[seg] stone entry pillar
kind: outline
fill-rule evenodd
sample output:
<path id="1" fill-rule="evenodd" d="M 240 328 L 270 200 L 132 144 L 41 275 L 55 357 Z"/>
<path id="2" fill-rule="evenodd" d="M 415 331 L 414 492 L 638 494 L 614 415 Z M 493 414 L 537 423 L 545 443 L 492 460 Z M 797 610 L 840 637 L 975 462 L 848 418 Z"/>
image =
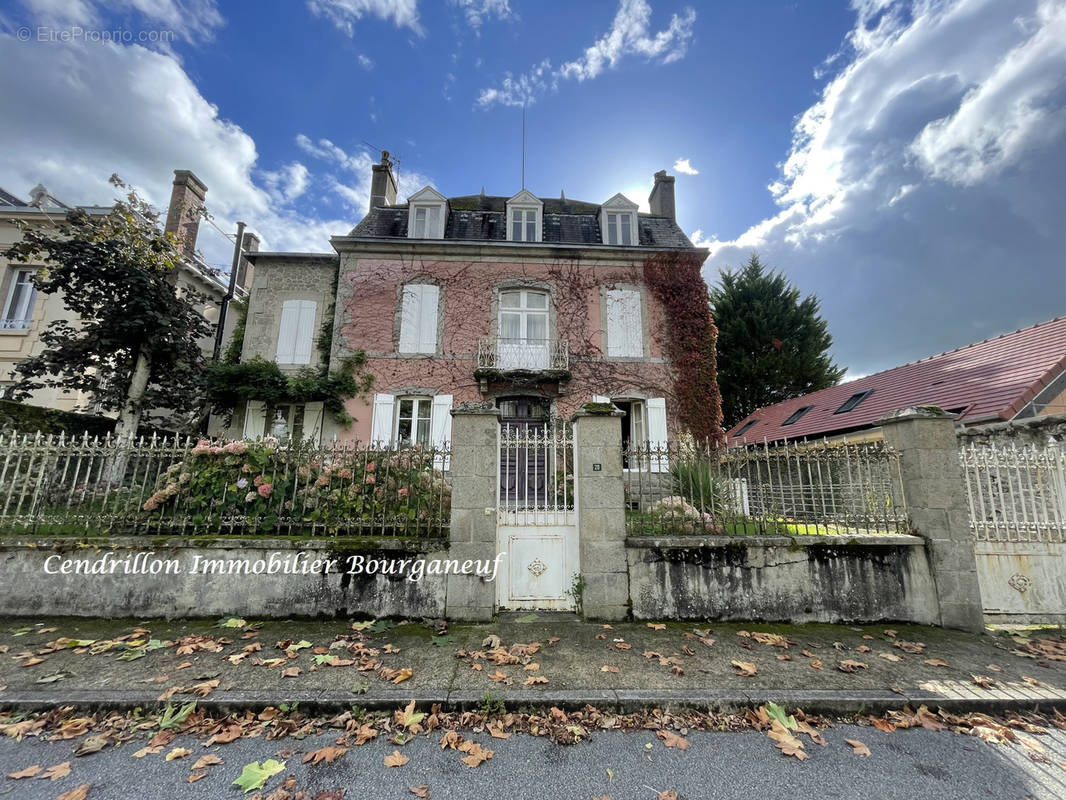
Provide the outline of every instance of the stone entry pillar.
<path id="1" fill-rule="evenodd" d="M 624 414 L 610 405 L 610 410 L 599 410 L 605 404 L 591 403 L 574 415 L 575 464 L 581 572 L 584 588 L 580 599 L 581 611 L 586 618 L 610 621 L 622 620 L 629 615 L 629 583 L 625 544 L 625 519 L 621 445 L 621 426 L 619 420 Z"/>
<path id="2" fill-rule="evenodd" d="M 456 559 L 461 563 L 467 559 L 493 562 L 497 555 L 497 493 L 499 446 L 499 413 L 492 403 L 473 402 L 459 404 L 453 411 L 451 471 L 452 494 L 449 559 Z M 450 619 L 465 621 L 491 621 L 495 613 L 496 583 L 479 576 L 449 574 L 447 578 L 445 615 Z"/>
<path id="3" fill-rule="evenodd" d="M 965 485 L 959 458 L 954 422 L 957 416 L 932 407 L 914 407 L 895 412 L 878 422 L 882 429 L 885 443 L 899 452 L 903 492 L 913 532 L 926 540 L 940 609 L 940 624 L 945 627 L 980 632 L 985 630 L 981 595 L 978 580 L 973 539 L 970 530 Z"/>

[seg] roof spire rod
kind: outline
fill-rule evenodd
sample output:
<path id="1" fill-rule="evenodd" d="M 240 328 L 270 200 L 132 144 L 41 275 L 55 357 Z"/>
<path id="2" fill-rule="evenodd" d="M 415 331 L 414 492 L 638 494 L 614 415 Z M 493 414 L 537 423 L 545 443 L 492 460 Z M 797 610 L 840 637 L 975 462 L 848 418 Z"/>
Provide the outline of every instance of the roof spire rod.
<path id="1" fill-rule="evenodd" d="M 525 119 L 526 103 L 524 99 L 522 110 L 522 143 L 521 166 L 521 188 L 525 190 L 525 161 L 526 139 Z"/>

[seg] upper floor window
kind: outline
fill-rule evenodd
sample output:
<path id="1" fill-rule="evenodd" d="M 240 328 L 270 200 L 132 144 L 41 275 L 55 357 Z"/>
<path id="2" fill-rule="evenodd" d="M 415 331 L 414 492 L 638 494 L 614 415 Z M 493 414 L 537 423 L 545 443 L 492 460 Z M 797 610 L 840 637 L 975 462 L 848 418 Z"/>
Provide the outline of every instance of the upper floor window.
<path id="1" fill-rule="evenodd" d="M 283 301 L 275 361 L 279 364 L 290 364 L 301 365 L 310 363 L 314 337 L 317 302 L 309 300 L 289 300 Z"/>
<path id="2" fill-rule="evenodd" d="M 539 370 L 548 368 L 550 350 L 548 296 L 545 292 L 532 290 L 507 290 L 501 292 L 499 298 L 499 336 L 497 344 L 497 362 L 502 369 L 520 369 Z"/>
<path id="3" fill-rule="evenodd" d="M 427 186 L 409 197 L 408 237 L 418 239 L 442 239 L 444 235 L 447 205 L 447 199 L 431 187 Z"/>
<path id="4" fill-rule="evenodd" d="M 542 240 L 542 224 L 543 202 L 525 189 L 507 201 L 507 237 L 508 241 L 529 242 L 538 242 Z"/>
<path id="5" fill-rule="evenodd" d="M 15 270 L 11 277 L 11 283 L 3 310 L 3 316 L 0 320 L 0 328 L 7 329 L 21 330 L 29 327 L 31 320 L 36 297 L 36 289 L 32 281 L 35 270 L 29 269 Z"/>
<path id="6" fill-rule="evenodd" d="M 399 353 L 410 353 L 433 354 L 437 349 L 439 290 L 439 286 L 432 284 L 408 284 L 403 287 L 401 307 L 400 336 L 398 349 Z"/>
<path id="7" fill-rule="evenodd" d="M 637 205 L 621 194 L 617 194 L 601 206 L 600 220 L 602 239 L 603 244 L 627 246 L 639 244 L 639 235 L 637 225 Z"/>

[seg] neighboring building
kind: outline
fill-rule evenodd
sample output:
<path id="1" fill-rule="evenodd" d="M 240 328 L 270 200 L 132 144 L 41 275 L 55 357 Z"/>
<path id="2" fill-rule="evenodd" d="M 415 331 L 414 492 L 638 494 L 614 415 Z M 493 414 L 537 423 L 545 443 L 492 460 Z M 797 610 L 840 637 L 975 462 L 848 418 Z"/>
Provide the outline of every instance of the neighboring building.
<path id="1" fill-rule="evenodd" d="M 877 440 L 882 437 L 876 422 L 892 411 L 918 405 L 933 405 L 959 415 L 958 423 L 968 426 L 992 422 L 1023 419 L 1066 412 L 1066 316 L 1043 323 L 763 408 L 747 416 L 728 433 L 730 444 L 844 436 L 853 441 Z"/>
<path id="2" fill-rule="evenodd" d="M 624 439 L 664 441 L 676 426 L 670 368 L 663 350 L 664 310 L 642 279 L 645 259 L 662 251 L 683 251 L 705 257 L 707 251 L 695 248 L 675 222 L 674 177 L 656 173 L 648 215 L 620 193 L 600 204 L 538 197 L 524 189 L 510 197 L 475 195 L 448 198 L 427 186 L 397 205 L 395 178 L 386 152 L 381 162 L 373 166 L 370 212 L 349 234 L 331 239 L 336 254 L 257 253 L 242 360 L 258 357 L 276 361 L 286 373 L 326 363 L 335 370 L 347 355 L 364 350 L 374 379 L 373 397 L 348 401 L 347 410 L 357 421 L 346 429 L 323 417 L 321 403 L 272 410 L 255 401 L 235 412 L 232 434 L 252 437 L 272 433 L 381 442 L 437 444 L 450 440 L 452 406 L 463 401 L 492 401 L 505 421 L 517 426 L 548 418 L 567 418 L 589 399 L 611 399 L 623 412 Z M 318 333 L 332 325 L 330 351 L 316 349 Z"/>
<path id="3" fill-rule="evenodd" d="M 74 207 L 58 199 L 39 184 L 32 191 L 28 202 L 0 188 L 0 301 L 4 302 L 0 310 L 0 394 L 15 382 L 14 367 L 23 359 L 39 353 L 44 347 L 38 336 L 52 321 L 69 318 L 61 294 L 39 295 L 31 282 L 32 273 L 46 265 L 10 261 L 2 254 L 21 237 L 16 221 L 39 226 L 57 226 Z M 228 289 L 228 278 L 206 264 L 195 252 L 201 209 L 208 188 L 189 170 L 176 170 L 165 228 L 181 240 L 185 258 L 176 281 L 178 288 L 191 287 L 207 297 L 202 313 L 213 324 L 217 321 L 221 302 Z M 93 398 L 46 387 L 36 392 L 26 401 L 35 405 L 67 411 L 80 410 L 95 411 Z M 236 291 L 238 299 L 247 297 L 246 287 L 252 276 L 250 264 L 243 258 Z M 103 216 L 111 212 L 112 206 L 77 206 L 88 214 Z M 258 238 L 246 232 L 244 247 L 247 252 L 257 249 Z M 200 342 L 206 354 L 212 353 L 215 339 L 213 335 Z M 233 318 L 232 314 L 227 321 L 227 331 L 232 330 Z"/>

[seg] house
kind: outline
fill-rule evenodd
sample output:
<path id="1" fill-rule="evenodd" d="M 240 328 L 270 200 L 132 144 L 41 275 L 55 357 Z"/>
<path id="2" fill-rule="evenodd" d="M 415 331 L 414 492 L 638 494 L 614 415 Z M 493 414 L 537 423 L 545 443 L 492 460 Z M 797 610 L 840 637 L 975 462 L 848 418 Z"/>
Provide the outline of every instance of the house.
<path id="1" fill-rule="evenodd" d="M 621 411 L 624 440 L 664 441 L 678 428 L 670 363 L 664 349 L 665 309 L 644 279 L 645 261 L 654 254 L 684 253 L 703 261 L 707 251 L 695 248 L 676 222 L 673 176 L 656 173 L 647 214 L 621 193 L 597 203 L 537 196 L 524 188 L 509 196 L 472 195 L 447 197 L 428 185 L 400 203 L 389 153 L 385 153 L 373 167 L 369 213 L 349 233 L 331 238 L 334 254 L 261 252 L 249 256 L 256 266 L 241 361 L 259 358 L 275 362 L 288 374 L 325 365 L 335 370 L 346 357 L 362 350 L 374 379 L 371 397 L 349 399 L 345 408 L 354 420 L 347 428 L 323 413 L 321 402 L 271 409 L 256 400 L 235 411 L 231 435 L 254 437 L 271 433 L 309 438 L 437 445 L 451 440 L 451 408 L 465 401 L 492 402 L 513 427 L 555 418 L 569 418 L 585 401 L 610 399 Z"/>
<path id="2" fill-rule="evenodd" d="M 19 223 L 53 227 L 63 222 L 66 214 L 76 208 L 58 199 L 45 186 L 39 185 L 32 190 L 29 202 L 0 187 L 0 309 L 0 393 L 16 381 L 15 367 L 22 359 L 38 354 L 43 347 L 38 335 L 53 321 L 70 318 L 60 294 L 39 295 L 31 280 L 33 273 L 46 265 L 10 262 L 3 253 L 20 238 Z M 193 172 L 176 169 L 165 229 L 180 238 L 185 257 L 175 281 L 179 288 L 193 288 L 207 298 L 201 313 L 213 324 L 218 320 L 221 301 L 228 291 L 228 279 L 203 261 L 194 249 L 207 188 Z M 26 403 L 66 411 L 95 410 L 93 398 L 51 388 L 36 390 Z M 239 299 L 246 296 L 246 287 L 252 276 L 251 264 L 242 258 L 237 278 L 236 294 Z M 111 212 L 112 206 L 76 206 L 88 214 L 104 216 Z M 259 241 L 254 234 L 245 233 L 244 249 L 250 251 L 257 249 Z M 204 352 L 210 354 L 215 346 L 213 335 L 200 342 Z M 233 318 L 230 314 L 226 331 L 232 331 Z"/>
<path id="3" fill-rule="evenodd" d="M 758 442 L 845 436 L 851 441 L 878 440 L 882 437 L 876 422 L 890 412 L 907 407 L 933 405 L 959 415 L 958 423 L 964 426 L 1066 413 L 1066 317 L 1059 318 L 785 401 L 753 412 L 728 432 L 730 445 Z"/>

